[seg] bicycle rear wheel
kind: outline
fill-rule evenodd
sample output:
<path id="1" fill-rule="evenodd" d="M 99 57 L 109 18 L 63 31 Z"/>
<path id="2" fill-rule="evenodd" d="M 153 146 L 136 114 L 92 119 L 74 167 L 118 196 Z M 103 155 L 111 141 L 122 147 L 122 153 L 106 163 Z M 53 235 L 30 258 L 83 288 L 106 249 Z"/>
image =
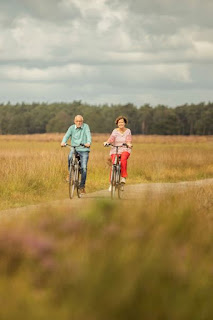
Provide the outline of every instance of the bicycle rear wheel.
<path id="1" fill-rule="evenodd" d="M 116 167 L 114 166 L 112 167 L 111 180 L 111 199 L 114 199 L 116 190 Z"/>
<path id="2" fill-rule="evenodd" d="M 72 164 L 70 168 L 69 179 L 69 195 L 70 199 L 72 199 L 74 194 L 75 184 L 75 169 L 73 165 Z"/>

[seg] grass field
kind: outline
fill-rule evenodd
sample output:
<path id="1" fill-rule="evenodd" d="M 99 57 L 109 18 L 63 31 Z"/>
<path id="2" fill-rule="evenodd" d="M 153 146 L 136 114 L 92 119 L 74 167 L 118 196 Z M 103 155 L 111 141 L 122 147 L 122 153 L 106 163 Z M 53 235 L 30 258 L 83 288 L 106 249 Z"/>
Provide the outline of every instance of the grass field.
<path id="1" fill-rule="evenodd" d="M 0 136 L 0 210 L 12 207 L 17 207 L 42 202 L 53 199 L 62 199 L 68 197 L 68 187 L 65 182 L 65 178 L 67 174 L 67 155 L 69 150 L 65 148 L 61 149 L 60 144 L 63 135 L 59 134 L 44 134 L 42 135 L 8 136 Z M 213 177 L 213 137 L 209 136 L 191 136 L 187 137 L 179 136 L 134 136 L 133 139 L 134 148 L 128 162 L 128 183 L 171 182 L 194 180 Z M 108 136 L 94 134 L 88 167 L 87 192 L 103 189 L 108 186 L 109 168 L 107 162 L 109 149 L 103 147 L 102 143 Z"/>

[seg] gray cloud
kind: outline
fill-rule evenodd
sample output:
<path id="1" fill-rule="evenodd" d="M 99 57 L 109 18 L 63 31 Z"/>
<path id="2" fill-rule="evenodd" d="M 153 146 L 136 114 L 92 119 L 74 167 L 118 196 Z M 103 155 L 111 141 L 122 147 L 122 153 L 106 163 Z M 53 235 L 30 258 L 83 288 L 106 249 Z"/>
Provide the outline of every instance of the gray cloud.
<path id="1" fill-rule="evenodd" d="M 54 0 L 35 0 L 37 1 L 31 0 L 18 0 L 20 1 L 12 0 L 7 1 L 1 0 L 0 5 L 1 12 L 6 12 L 7 14 L 0 21 L 5 21 L 4 25 L 7 26 L 6 23 L 11 23 L 15 20 L 25 16 L 29 16 L 35 19 L 38 19 L 38 23 L 43 20 L 43 21 L 47 22 L 49 21 L 53 23 L 61 23 L 67 20 L 75 19 L 81 15 L 79 10 L 75 4 L 71 2 L 68 7 L 66 5 L 66 1 Z"/>
<path id="2" fill-rule="evenodd" d="M 65 101 L 77 99 L 95 103 L 132 102 L 140 105 L 147 102 L 152 104 L 163 103 L 173 106 L 178 104 L 211 100 L 212 94 L 213 72 L 213 24 L 211 14 L 213 7 L 211 1 L 187 1 L 150 0 L 149 2 L 124 0 L 109 1 L 105 0 L 40 0 L 11 0 L 7 2 L 0 0 L 0 81 L 1 85 L 0 101 Z"/>

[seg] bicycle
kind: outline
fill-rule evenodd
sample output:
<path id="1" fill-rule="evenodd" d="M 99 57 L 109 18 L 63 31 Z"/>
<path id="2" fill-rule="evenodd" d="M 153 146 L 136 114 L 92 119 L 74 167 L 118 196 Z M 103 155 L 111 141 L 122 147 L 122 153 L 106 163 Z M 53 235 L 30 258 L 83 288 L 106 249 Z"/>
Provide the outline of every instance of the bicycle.
<path id="1" fill-rule="evenodd" d="M 116 152 L 114 162 L 112 163 L 111 176 L 110 180 L 111 188 L 111 199 L 114 199 L 116 191 L 118 191 L 118 198 L 121 199 L 124 197 L 124 183 L 120 182 L 121 178 L 121 154 L 118 154 L 118 149 L 121 147 L 125 146 L 128 148 L 130 147 L 125 143 L 119 146 L 116 146 L 109 143 L 105 144 L 105 146 L 106 147 L 107 147 L 111 146 L 116 148 Z"/>
<path id="2" fill-rule="evenodd" d="M 81 176 L 81 163 L 80 156 L 77 151 L 76 148 L 82 146 L 84 146 L 84 144 L 80 144 L 79 146 L 72 146 L 68 144 L 66 144 L 65 147 L 67 146 L 71 148 L 69 149 L 73 148 L 74 152 L 70 161 L 69 178 L 69 195 L 70 199 L 72 199 L 74 195 L 74 191 L 76 188 L 78 198 L 81 198 L 80 188 Z"/>

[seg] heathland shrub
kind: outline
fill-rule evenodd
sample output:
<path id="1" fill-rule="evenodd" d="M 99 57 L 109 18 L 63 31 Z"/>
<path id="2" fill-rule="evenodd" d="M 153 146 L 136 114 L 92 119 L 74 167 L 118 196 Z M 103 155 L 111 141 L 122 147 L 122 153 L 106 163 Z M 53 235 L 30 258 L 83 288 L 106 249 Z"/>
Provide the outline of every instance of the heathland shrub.
<path id="1" fill-rule="evenodd" d="M 35 215 L 16 216 L 2 219 L 0 225 L 0 319 L 6 319 L 67 319 L 99 319 L 103 320 L 148 319 L 191 319 L 196 320 L 213 318 L 212 298 L 213 292 L 212 282 L 213 258 L 212 243 L 213 239 L 212 206 L 212 189 L 206 187 L 201 193 L 180 195 L 173 195 L 147 200 L 142 203 L 135 201 L 124 202 L 96 201 L 85 209 L 72 210 L 67 206 L 46 209 Z"/>

